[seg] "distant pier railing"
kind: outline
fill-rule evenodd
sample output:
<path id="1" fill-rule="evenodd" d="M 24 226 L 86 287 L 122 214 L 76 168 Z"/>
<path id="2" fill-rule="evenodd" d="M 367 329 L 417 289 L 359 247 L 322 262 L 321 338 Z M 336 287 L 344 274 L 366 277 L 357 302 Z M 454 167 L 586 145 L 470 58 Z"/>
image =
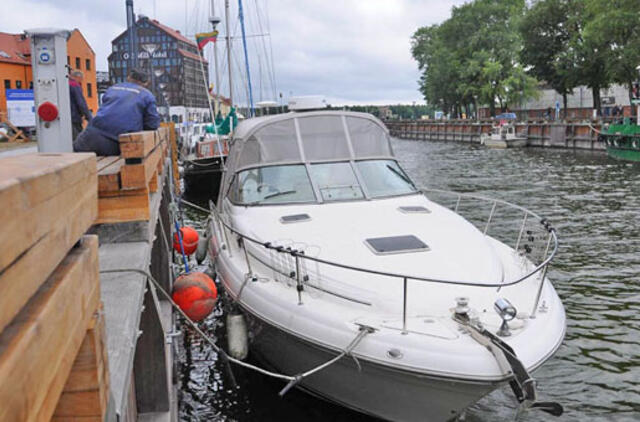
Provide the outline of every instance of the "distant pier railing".
<path id="1" fill-rule="evenodd" d="M 527 146 L 597 150 L 606 150 L 605 144 L 597 139 L 602 123 L 582 120 L 576 121 L 557 122 L 542 120 L 530 120 L 515 122 L 516 132 L 520 137 L 527 137 Z M 480 143 L 482 134 L 489 134 L 495 121 L 489 120 L 462 120 L 388 120 L 384 121 L 392 136 L 404 139 Z"/>

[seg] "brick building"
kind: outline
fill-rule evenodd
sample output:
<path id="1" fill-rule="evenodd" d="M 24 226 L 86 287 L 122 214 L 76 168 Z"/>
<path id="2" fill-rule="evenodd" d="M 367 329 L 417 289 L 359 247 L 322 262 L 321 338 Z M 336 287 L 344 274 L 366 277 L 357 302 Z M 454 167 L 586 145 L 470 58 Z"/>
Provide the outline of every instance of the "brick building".
<path id="1" fill-rule="evenodd" d="M 7 113 L 6 94 L 6 89 L 33 89 L 31 62 L 31 55 L 29 39 L 22 34 L 12 34 L 0 32 L 0 84 L 0 113 Z M 94 114 L 98 108 L 98 101 L 96 90 L 95 53 L 82 34 L 78 29 L 73 29 L 67 44 L 67 63 L 71 68 L 80 70 L 84 73 L 83 92 L 89 108 Z"/>
<path id="2" fill-rule="evenodd" d="M 205 75 L 208 75 L 208 63 L 198 53 L 198 48 L 194 41 L 187 38 L 178 31 L 168 27 L 155 20 L 141 15 L 133 28 L 125 30 L 112 41 L 112 52 L 108 58 L 110 79 L 112 83 L 123 82 L 126 78 L 131 65 L 129 43 L 129 31 L 134 29 L 137 49 L 137 66 L 154 72 L 154 84 L 150 88 L 156 96 L 158 105 L 162 107 L 168 105 L 173 119 L 180 121 L 186 120 L 201 121 L 209 119 L 207 92 L 208 81 L 203 81 L 202 64 Z M 153 51 L 150 58 L 148 50 Z"/>

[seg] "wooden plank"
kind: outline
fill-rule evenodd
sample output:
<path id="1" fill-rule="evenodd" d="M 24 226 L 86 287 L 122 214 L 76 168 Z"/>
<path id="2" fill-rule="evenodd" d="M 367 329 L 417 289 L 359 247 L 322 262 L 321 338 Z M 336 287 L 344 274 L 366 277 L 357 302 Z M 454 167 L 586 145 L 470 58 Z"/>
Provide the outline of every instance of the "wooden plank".
<path id="1" fill-rule="evenodd" d="M 116 156 L 98 156 L 97 159 L 97 172 L 99 173 L 107 167 L 111 165 L 115 162 L 119 160 L 120 157 Z"/>
<path id="2" fill-rule="evenodd" d="M 169 122 L 167 123 L 162 123 L 162 125 L 167 127 L 168 133 L 168 146 L 171 150 L 172 173 L 174 190 L 177 195 L 180 195 L 179 171 L 177 157 L 178 153 L 176 136 L 175 123 L 173 122 Z"/>
<path id="3" fill-rule="evenodd" d="M 97 193 L 94 189 L 90 189 L 80 186 L 80 188 L 69 192 L 66 214 L 62 214 L 54 228 L 43 236 L 6 269 L 0 273 L 0 332 L 13 318 L 64 258 L 69 250 L 94 222 L 97 217 Z M 87 185 L 91 184 L 89 180 L 79 182 Z"/>
<path id="4" fill-rule="evenodd" d="M 132 191 L 121 191 L 117 194 L 104 193 L 98 200 L 98 216 L 95 222 L 96 224 L 109 223 L 116 223 L 134 221 L 143 221 L 148 220 L 150 216 L 149 205 L 149 190 L 146 188 Z"/>
<path id="5" fill-rule="evenodd" d="M 158 134 L 154 131 L 142 131 L 131 133 L 123 134 L 119 136 L 121 156 L 127 158 L 146 158 L 158 143 L 159 139 Z"/>
<path id="6" fill-rule="evenodd" d="M 110 165 L 104 167 L 98 171 L 98 192 L 111 191 L 116 191 L 120 190 L 120 173 L 121 169 L 125 164 L 124 158 L 114 157 L 116 159 L 112 161 Z"/>
<path id="7" fill-rule="evenodd" d="M 25 421 L 50 420 L 92 316 L 98 307 L 100 299 L 98 267 L 98 236 L 83 236 L 81 245 L 72 250 L 29 302 L 0 336 L 0 405 L 0 421 Z"/>
<path id="8" fill-rule="evenodd" d="M 96 417 L 103 420 L 107 410 L 107 403 L 109 391 L 109 376 L 105 334 L 105 324 L 102 312 L 96 312 L 91 321 L 92 325 L 87 331 L 57 405 L 52 420 L 61 421 L 77 418 Z"/>
<path id="9" fill-rule="evenodd" d="M 53 228 L 68 210 L 69 206 L 75 199 L 68 194 L 74 189 L 78 198 L 82 196 L 82 189 L 97 189 L 96 165 L 95 154 L 71 153 L 68 154 L 28 154 L 0 159 L 0 240 L 0 272 L 5 269 L 22 254 Z M 79 185 L 80 180 L 88 183 Z"/>
<path id="10" fill-rule="evenodd" d="M 128 189 L 139 189 L 147 186 L 160 159 L 162 154 L 162 149 L 158 146 L 147 156 L 141 164 L 128 164 L 122 167 L 121 172 L 121 187 L 123 190 Z"/>
<path id="11" fill-rule="evenodd" d="M 152 194 L 153 193 L 157 192 L 158 188 L 158 170 L 156 170 L 150 181 L 149 186 L 149 190 Z"/>

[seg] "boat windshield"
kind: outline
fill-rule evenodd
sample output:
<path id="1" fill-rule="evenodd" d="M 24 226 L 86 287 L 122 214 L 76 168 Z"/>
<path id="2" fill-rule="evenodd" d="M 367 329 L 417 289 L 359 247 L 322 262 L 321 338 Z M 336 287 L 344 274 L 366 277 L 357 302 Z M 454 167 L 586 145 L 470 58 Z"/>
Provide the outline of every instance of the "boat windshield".
<path id="1" fill-rule="evenodd" d="M 304 165 L 285 165 L 264 167 L 247 170 L 240 172 L 233 184 L 229 195 L 232 202 L 244 205 L 315 202 L 316 199 Z"/>
<path id="2" fill-rule="evenodd" d="M 394 160 L 365 160 L 353 162 L 312 163 L 308 168 L 304 165 L 288 165 L 261 167 L 239 172 L 230 189 L 229 198 L 232 202 L 241 205 L 254 205 L 296 203 L 311 203 L 319 201 L 325 202 L 376 198 L 416 193 L 417 189 L 405 173 Z M 314 187 L 320 197 L 314 195 Z"/>

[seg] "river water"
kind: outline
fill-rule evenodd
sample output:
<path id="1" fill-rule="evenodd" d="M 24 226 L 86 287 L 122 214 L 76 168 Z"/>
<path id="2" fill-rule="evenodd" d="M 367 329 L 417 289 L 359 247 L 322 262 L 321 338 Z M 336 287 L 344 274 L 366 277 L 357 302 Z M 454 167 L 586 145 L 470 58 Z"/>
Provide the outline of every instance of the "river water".
<path id="1" fill-rule="evenodd" d="M 417 184 L 433 188 L 477 193 L 502 199 L 522 205 L 548 218 L 558 230 L 560 250 L 548 274 L 564 303 L 567 315 L 567 336 L 557 354 L 535 373 L 541 399 L 561 402 L 566 410 L 560 421 L 640 421 L 640 165 L 614 161 L 599 153 L 545 149 L 490 150 L 478 146 L 458 143 L 441 143 L 393 139 L 394 150 L 402 165 Z M 249 421 L 369 421 L 373 419 L 328 403 L 296 390 L 291 391 L 282 399 L 277 394 L 283 383 L 233 367 L 233 373 L 238 384 L 234 387 L 224 366 L 211 349 L 187 331 L 181 346 L 180 373 L 180 416 L 182 420 Z M 508 421 L 514 419 L 516 404 L 510 389 L 505 387 L 490 394 L 467 411 L 466 421 Z M 222 308 L 218 306 L 215 316 L 204 323 L 209 333 L 224 343 Z M 545 421 L 553 418 L 544 413 L 531 411 L 520 420 Z M 191 214 L 194 225 L 203 224 L 203 217 Z"/>

